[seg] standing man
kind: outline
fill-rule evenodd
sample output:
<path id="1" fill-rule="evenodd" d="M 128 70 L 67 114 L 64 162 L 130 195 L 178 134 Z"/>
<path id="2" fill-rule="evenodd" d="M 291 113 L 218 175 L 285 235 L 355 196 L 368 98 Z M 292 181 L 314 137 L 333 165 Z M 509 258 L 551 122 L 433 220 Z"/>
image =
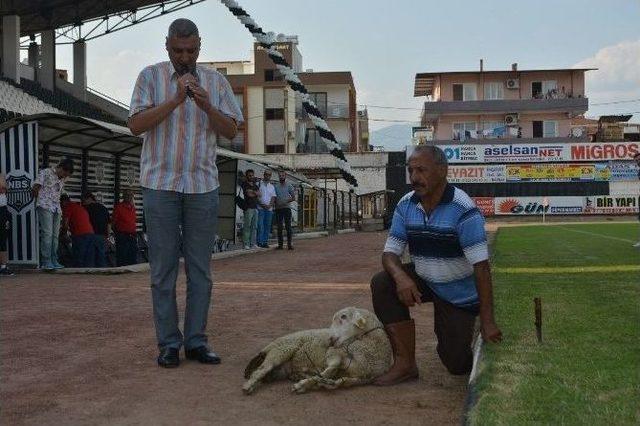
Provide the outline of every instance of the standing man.
<path id="1" fill-rule="evenodd" d="M 13 276 L 14 274 L 7 266 L 8 259 L 7 252 L 7 241 L 10 218 L 7 206 L 7 187 L 4 174 L 0 173 L 0 276 Z"/>
<path id="2" fill-rule="evenodd" d="M 265 248 L 269 248 L 268 241 L 270 235 L 276 196 L 275 187 L 270 181 L 272 174 L 271 170 L 265 169 L 263 176 L 263 180 L 260 182 L 259 189 L 258 217 L 257 242 L 259 247 Z"/>
<path id="3" fill-rule="evenodd" d="M 57 166 L 41 169 L 33 187 L 33 193 L 37 200 L 36 204 L 38 216 L 40 235 L 40 259 L 41 268 L 48 270 L 64 268 L 58 261 L 58 241 L 60 229 L 62 212 L 60 200 L 65 180 L 74 173 L 74 165 L 73 160 L 66 158 L 61 161 Z"/>
<path id="4" fill-rule="evenodd" d="M 80 202 L 72 202 L 67 194 L 63 194 L 60 201 L 63 213 L 63 223 L 62 227 L 64 235 L 71 234 L 72 248 L 73 266 L 81 268 L 91 267 L 95 267 L 96 254 L 97 250 L 96 248 L 94 231 L 88 212 Z"/>
<path id="5" fill-rule="evenodd" d="M 494 320 L 492 286 L 483 216 L 467 194 L 447 182 L 447 160 L 443 150 L 433 146 L 418 146 L 409 158 L 408 171 L 414 191 L 407 194 L 399 201 L 394 213 L 392 224 L 382 257 L 383 271 L 374 276 L 371 283 L 373 305 L 376 313 L 383 323 L 391 341 L 394 355 L 394 363 L 390 370 L 375 381 L 379 385 L 391 385 L 419 377 L 415 357 L 415 326 L 408 309 L 424 302 L 433 302 L 438 355 L 450 373 L 456 375 L 468 374 L 472 367 L 472 342 L 475 319 L 479 314 L 482 337 L 488 342 L 500 342 L 502 335 Z M 408 243 L 412 263 L 403 265 L 400 259 Z"/>
<path id="6" fill-rule="evenodd" d="M 196 65 L 201 45 L 198 29 L 192 21 L 178 18 L 170 25 L 166 39 L 166 48 L 170 60 L 146 67 L 138 77 L 132 97 L 128 126 L 134 135 L 144 134 L 144 142 L 142 147 L 140 181 L 143 188 L 143 202 L 148 235 L 154 320 L 159 350 L 158 364 L 163 367 L 177 367 L 179 363 L 179 350 L 184 344 L 186 357 L 203 363 L 216 364 L 220 362 L 219 356 L 208 347 L 206 329 L 212 286 L 210 263 L 216 228 L 218 209 L 218 171 L 216 165 L 216 146 L 218 134 L 232 140 L 237 132 L 237 122 L 242 121 L 242 115 L 230 85 L 221 74 L 214 70 Z M 187 277 L 187 294 L 184 321 L 184 336 L 179 329 L 175 289 L 179 266 L 179 250 L 182 245 Z"/>
<path id="7" fill-rule="evenodd" d="M 293 250 L 292 241 L 292 236 L 291 221 L 292 217 L 290 205 L 291 202 L 295 201 L 295 190 L 292 184 L 286 182 L 286 172 L 282 170 L 278 171 L 279 181 L 275 186 L 276 196 L 275 214 L 277 223 L 277 230 L 278 244 L 277 249 L 283 249 L 283 222 L 285 223 L 287 235 L 287 246 L 288 250 Z"/>
<path id="8" fill-rule="evenodd" d="M 633 158 L 636 163 L 640 169 L 640 152 L 635 154 Z M 640 193 L 638 196 L 639 212 L 638 218 L 640 221 Z M 638 241 L 633 246 L 633 247 L 638 248 L 640 248 L 640 237 Z M 638 174 L 638 178 L 640 181 L 640 170 L 639 168 Z"/>
<path id="9" fill-rule="evenodd" d="M 89 214 L 90 221 L 94 231 L 95 253 L 94 266 L 99 267 L 107 267 L 106 252 L 107 240 L 111 232 L 110 217 L 108 210 L 105 206 L 97 201 L 94 194 L 90 192 L 86 192 L 82 196 L 81 200 L 82 204 Z"/>
<path id="10" fill-rule="evenodd" d="M 128 189 L 123 192 L 123 201 L 115 206 L 112 215 L 112 225 L 115 233 L 116 253 L 116 262 L 117 266 L 123 266 L 136 264 L 138 251 L 137 240 L 137 228 L 136 211 L 134 201 L 134 195 L 132 191 Z"/>
<path id="11" fill-rule="evenodd" d="M 256 242 L 256 234 L 258 219 L 257 208 L 259 197 L 259 189 L 256 180 L 254 170 L 248 169 L 245 173 L 246 180 L 241 185 L 246 206 L 244 211 L 243 236 L 244 249 L 251 249 L 255 240 Z"/>

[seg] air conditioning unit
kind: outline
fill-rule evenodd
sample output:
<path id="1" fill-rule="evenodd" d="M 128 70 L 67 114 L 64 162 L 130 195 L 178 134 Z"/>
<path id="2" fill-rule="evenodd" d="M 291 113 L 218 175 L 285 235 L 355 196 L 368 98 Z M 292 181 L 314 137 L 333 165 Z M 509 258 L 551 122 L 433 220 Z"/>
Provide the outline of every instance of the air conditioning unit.
<path id="1" fill-rule="evenodd" d="M 516 89 L 520 87 L 519 84 L 519 79 L 507 79 L 506 81 L 506 85 L 507 89 Z"/>
<path id="2" fill-rule="evenodd" d="M 505 120 L 504 120 L 506 125 L 514 125 L 518 123 L 519 118 L 518 114 L 508 114 L 506 115 L 505 116 Z"/>

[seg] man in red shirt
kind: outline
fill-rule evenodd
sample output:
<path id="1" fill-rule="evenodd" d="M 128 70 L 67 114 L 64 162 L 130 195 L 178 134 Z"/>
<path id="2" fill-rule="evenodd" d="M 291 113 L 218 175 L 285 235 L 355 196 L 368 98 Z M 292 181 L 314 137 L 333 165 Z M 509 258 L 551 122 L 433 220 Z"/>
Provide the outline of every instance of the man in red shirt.
<path id="1" fill-rule="evenodd" d="M 72 254 L 74 263 L 73 267 L 94 267 L 94 261 L 96 257 L 96 242 L 93 228 L 91 224 L 89 214 L 85 208 L 79 202 L 72 202 L 67 194 L 63 194 L 60 199 L 63 215 L 63 228 L 64 232 L 70 231 L 72 242 Z"/>
<path id="2" fill-rule="evenodd" d="M 136 234 L 137 228 L 136 215 L 136 211 L 134 203 L 134 196 L 132 190 L 125 190 L 123 193 L 123 201 L 115 206 L 112 215 L 112 224 L 115 233 L 117 266 L 133 265 L 137 263 L 137 254 L 138 250 Z"/>

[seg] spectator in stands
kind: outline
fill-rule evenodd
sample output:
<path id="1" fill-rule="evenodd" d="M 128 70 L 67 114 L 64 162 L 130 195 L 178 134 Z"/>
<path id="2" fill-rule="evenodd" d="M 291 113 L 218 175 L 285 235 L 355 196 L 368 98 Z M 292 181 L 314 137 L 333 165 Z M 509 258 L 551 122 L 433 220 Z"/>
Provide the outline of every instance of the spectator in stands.
<path id="1" fill-rule="evenodd" d="M 7 245 L 8 231 L 10 223 L 10 218 L 7 207 L 7 187 L 4 174 L 0 173 L 0 276 L 13 276 L 14 274 L 7 265 L 8 260 L 7 251 Z"/>
<path id="2" fill-rule="evenodd" d="M 269 247 L 268 242 L 270 235 L 275 204 L 276 194 L 274 185 L 270 182 L 272 174 L 271 170 L 266 169 L 263 174 L 263 179 L 259 185 L 258 217 L 257 238 L 258 247 L 267 248 Z"/>
<path id="3" fill-rule="evenodd" d="M 278 244 L 277 249 L 283 249 L 283 221 L 285 225 L 287 234 L 287 246 L 288 250 L 293 250 L 291 221 L 292 217 L 290 205 L 291 202 L 295 201 L 295 190 L 292 184 L 286 182 L 286 172 L 282 170 L 278 172 L 279 177 L 279 181 L 275 186 L 276 197 L 275 208 L 275 213 L 277 225 L 277 232 Z"/>
<path id="4" fill-rule="evenodd" d="M 60 204 L 60 199 L 66 179 L 74 173 L 74 164 L 72 159 L 66 158 L 61 161 L 56 167 L 44 168 L 40 171 L 33 187 L 33 193 L 37 200 L 36 204 L 38 216 L 40 235 L 40 258 L 41 268 L 48 270 L 64 268 L 58 261 L 58 239 L 61 221 L 62 210 Z"/>
<path id="5" fill-rule="evenodd" d="M 111 232 L 110 216 L 107 208 L 101 203 L 97 201 L 95 195 L 91 192 L 85 192 L 81 198 L 82 205 L 87 210 L 94 233 L 95 247 L 96 245 L 94 264 L 97 267 L 108 267 L 106 255 L 108 239 Z"/>
<path id="6" fill-rule="evenodd" d="M 71 233 L 72 247 L 73 266 L 82 268 L 95 266 L 96 252 L 96 248 L 94 232 L 88 212 L 79 202 L 72 202 L 67 194 L 63 194 L 60 201 L 63 213 L 63 234 Z"/>
<path id="7" fill-rule="evenodd" d="M 395 210 L 388 238 L 385 245 L 382 260 L 384 271 L 375 275 L 371 282 L 372 299 L 375 312 L 385 326 L 393 348 L 394 363 L 390 370 L 375 381 L 379 385 L 391 385 L 419 377 L 415 357 L 415 325 L 408 308 L 423 302 L 432 302 L 434 306 L 435 328 L 438 355 L 451 374 L 462 375 L 471 372 L 473 356 L 471 346 L 476 318 L 479 314 L 482 337 L 485 341 L 499 342 L 502 335 L 494 320 L 492 286 L 483 216 L 469 196 L 447 182 L 447 157 L 440 148 L 432 146 L 418 146 L 408 160 L 408 171 L 413 190 L 400 200 Z M 403 265 L 400 260 L 408 244 L 412 263 Z"/>
<path id="8" fill-rule="evenodd" d="M 253 247 L 257 237 L 256 235 L 258 219 L 257 208 L 259 196 L 259 188 L 256 182 L 255 173 L 251 168 L 245 171 L 245 180 L 242 184 L 242 188 L 245 204 L 243 230 L 243 238 L 244 248 L 248 249 Z"/>
<path id="9" fill-rule="evenodd" d="M 640 181 L 640 153 L 636 153 L 633 158 L 639 168 L 638 174 L 638 178 Z M 633 247 L 638 248 L 640 248 L 640 238 L 633 246 Z M 638 197 L 638 205 L 640 206 L 640 195 Z M 640 221 L 640 207 L 639 208 L 639 213 L 638 218 Z"/>
<path id="10" fill-rule="evenodd" d="M 133 92 L 128 125 L 134 135 L 145 134 L 141 154 L 140 182 L 143 189 L 143 201 L 147 225 L 155 327 L 160 354 L 156 362 L 163 367 L 177 367 L 179 363 L 179 349 L 184 345 L 187 358 L 208 364 L 219 364 L 220 357 L 209 348 L 206 330 L 212 287 L 210 264 L 217 221 L 219 180 L 216 165 L 216 134 L 232 140 L 237 132 L 237 122 L 244 120 L 230 85 L 223 75 L 210 68 L 196 65 L 201 42 L 196 24 L 186 19 L 177 19 L 170 25 L 166 45 L 170 61 L 148 66 L 140 73 Z M 179 331 L 175 288 L 179 267 L 179 252 L 181 245 L 184 252 L 187 288 L 184 335 Z"/>
<path id="11" fill-rule="evenodd" d="M 117 266 L 123 266 L 136 264 L 138 251 L 137 240 L 137 231 L 136 210 L 134 202 L 134 193 L 130 190 L 123 191 L 123 201 L 115 206 L 112 215 L 112 224 L 115 233 L 116 251 L 116 260 Z"/>

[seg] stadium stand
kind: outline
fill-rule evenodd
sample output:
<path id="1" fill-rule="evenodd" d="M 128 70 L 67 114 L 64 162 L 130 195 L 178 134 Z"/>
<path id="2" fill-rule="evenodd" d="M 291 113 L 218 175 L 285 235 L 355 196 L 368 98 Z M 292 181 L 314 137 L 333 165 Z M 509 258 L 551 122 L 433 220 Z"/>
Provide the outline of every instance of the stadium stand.
<path id="1" fill-rule="evenodd" d="M 121 125 L 125 124 L 124 122 L 103 111 L 60 90 L 51 91 L 42 87 L 38 82 L 22 78 L 20 85 L 9 79 L 4 78 L 0 78 L 0 107 L 8 111 L 25 115 L 41 113 L 64 113 L 70 115 L 85 117 Z"/>

